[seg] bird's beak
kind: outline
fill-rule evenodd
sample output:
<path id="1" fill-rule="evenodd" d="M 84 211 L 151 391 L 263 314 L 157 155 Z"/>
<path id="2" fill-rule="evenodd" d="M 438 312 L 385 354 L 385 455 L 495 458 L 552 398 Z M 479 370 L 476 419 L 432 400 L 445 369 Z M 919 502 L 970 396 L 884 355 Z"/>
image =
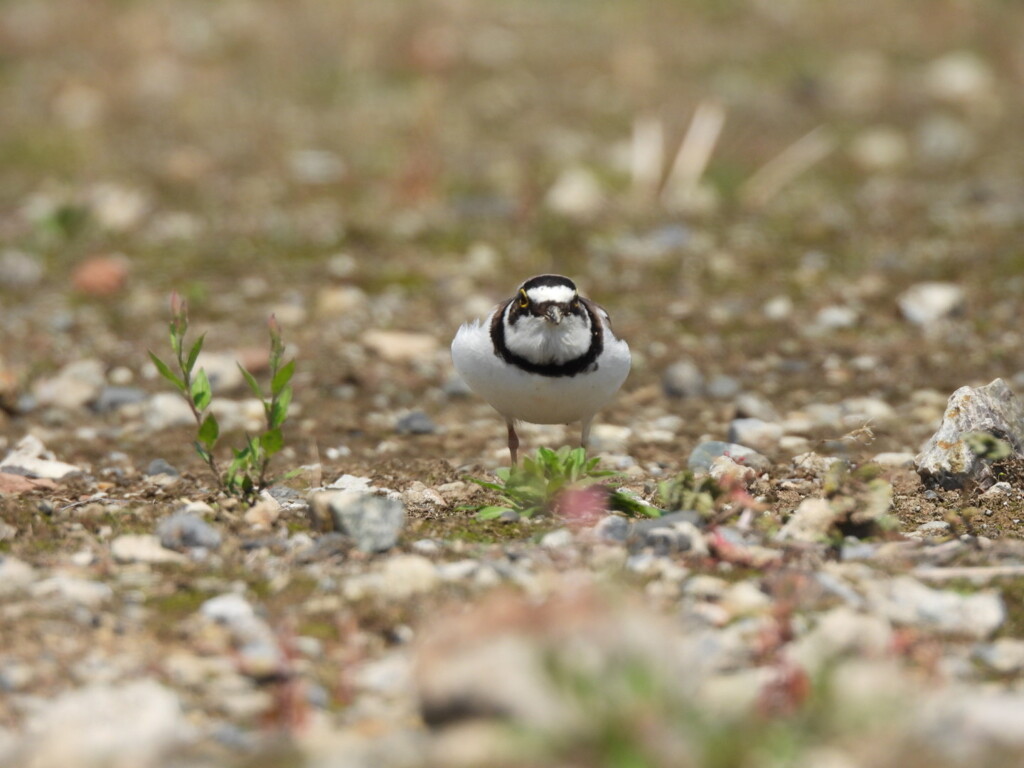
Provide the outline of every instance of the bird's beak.
<path id="1" fill-rule="evenodd" d="M 548 321 L 557 325 L 560 323 L 564 316 L 562 307 L 556 304 L 549 305 L 545 312 L 545 316 Z"/>

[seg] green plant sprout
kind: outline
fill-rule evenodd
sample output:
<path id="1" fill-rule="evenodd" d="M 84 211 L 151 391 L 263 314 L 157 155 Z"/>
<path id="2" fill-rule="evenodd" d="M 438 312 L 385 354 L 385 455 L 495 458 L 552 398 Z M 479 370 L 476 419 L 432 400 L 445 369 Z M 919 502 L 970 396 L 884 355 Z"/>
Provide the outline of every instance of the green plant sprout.
<path id="1" fill-rule="evenodd" d="M 197 426 L 196 439 L 193 443 L 196 452 L 212 471 L 223 491 L 243 499 L 250 499 L 273 482 L 268 476 L 270 461 L 284 446 L 282 429 L 292 398 L 290 382 L 295 369 L 295 360 L 284 363 L 285 347 L 276 318 L 271 314 L 268 324 L 270 339 L 270 394 L 266 397 L 253 375 L 239 364 L 239 368 L 248 386 L 263 405 L 267 428 L 259 435 L 247 437 L 246 443 L 241 449 L 232 449 L 233 457 L 226 470 L 222 470 L 215 453 L 220 435 L 220 426 L 210 409 L 212 391 L 208 376 L 202 367 L 195 369 L 206 335 L 201 335 L 186 352 L 185 338 L 188 330 L 188 303 L 175 292 L 171 296 L 170 340 L 178 373 L 150 350 L 149 356 L 161 376 L 174 386 L 189 405 Z"/>
<path id="2" fill-rule="evenodd" d="M 522 465 L 497 469 L 498 483 L 469 478 L 473 482 L 498 494 L 502 504 L 468 508 L 476 510 L 476 517 L 480 520 L 494 519 L 511 510 L 526 518 L 545 512 L 557 512 L 560 501 L 567 492 L 600 486 L 608 492 L 607 505 L 632 516 L 660 516 L 660 510 L 643 502 L 626 492 L 607 488 L 605 484 L 618 475 L 614 471 L 598 469 L 599 457 L 587 458 L 585 449 L 563 447 L 557 451 L 541 447 L 534 456 L 525 458 Z"/>

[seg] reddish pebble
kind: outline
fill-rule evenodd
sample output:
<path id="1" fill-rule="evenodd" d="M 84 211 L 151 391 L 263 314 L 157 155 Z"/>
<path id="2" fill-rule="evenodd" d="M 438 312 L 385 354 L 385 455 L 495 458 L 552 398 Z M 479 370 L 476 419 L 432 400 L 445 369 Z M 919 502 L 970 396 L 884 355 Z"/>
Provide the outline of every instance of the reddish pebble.
<path id="1" fill-rule="evenodd" d="M 72 281 L 75 289 L 82 293 L 99 297 L 110 296 L 122 290 L 127 280 L 128 274 L 128 267 L 127 260 L 122 256 L 97 256 L 89 258 L 80 264 L 74 271 Z"/>

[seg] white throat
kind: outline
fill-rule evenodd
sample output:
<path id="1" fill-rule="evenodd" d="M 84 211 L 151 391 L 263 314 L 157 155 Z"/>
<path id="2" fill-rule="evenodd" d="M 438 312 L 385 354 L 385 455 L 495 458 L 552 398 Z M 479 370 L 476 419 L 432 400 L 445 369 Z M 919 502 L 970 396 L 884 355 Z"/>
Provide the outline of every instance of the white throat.
<path id="1" fill-rule="evenodd" d="M 591 345 L 591 328 L 589 315 L 567 315 L 557 324 L 540 317 L 529 315 L 519 317 L 514 325 L 509 322 L 511 303 L 503 318 L 506 347 L 514 354 L 531 362 L 539 364 L 555 363 L 560 364 L 576 359 L 586 354 Z"/>

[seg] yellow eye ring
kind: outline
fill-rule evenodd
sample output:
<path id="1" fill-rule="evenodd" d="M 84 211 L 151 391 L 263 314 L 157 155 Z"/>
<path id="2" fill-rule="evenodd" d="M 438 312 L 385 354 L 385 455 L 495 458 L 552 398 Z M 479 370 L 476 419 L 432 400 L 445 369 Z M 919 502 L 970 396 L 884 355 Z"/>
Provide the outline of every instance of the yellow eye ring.
<path id="1" fill-rule="evenodd" d="M 520 296 L 519 307 L 524 309 L 529 306 L 530 302 L 525 290 L 521 289 L 520 292 Z"/>

